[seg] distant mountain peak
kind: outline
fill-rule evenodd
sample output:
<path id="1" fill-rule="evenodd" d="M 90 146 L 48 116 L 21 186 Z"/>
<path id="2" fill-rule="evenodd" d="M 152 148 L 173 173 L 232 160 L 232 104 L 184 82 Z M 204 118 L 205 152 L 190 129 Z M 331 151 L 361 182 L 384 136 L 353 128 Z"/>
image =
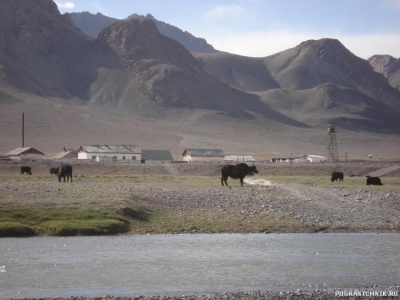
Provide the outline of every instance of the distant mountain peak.
<path id="1" fill-rule="evenodd" d="M 186 31 L 184 31 L 175 26 L 169 24 L 158 20 L 151 14 L 144 15 L 132 14 L 126 19 L 144 19 L 153 21 L 162 35 L 169 37 L 177 41 L 181 44 L 188 50 L 191 52 L 199 52 L 214 53 L 219 51 L 214 49 L 212 45 L 208 44 L 206 40 L 202 38 L 198 38 Z M 86 12 L 81 13 L 72 13 L 71 16 L 77 27 L 81 29 L 86 34 L 91 37 L 96 38 L 102 29 L 120 20 L 108 17 L 98 13 L 96 15 Z"/>

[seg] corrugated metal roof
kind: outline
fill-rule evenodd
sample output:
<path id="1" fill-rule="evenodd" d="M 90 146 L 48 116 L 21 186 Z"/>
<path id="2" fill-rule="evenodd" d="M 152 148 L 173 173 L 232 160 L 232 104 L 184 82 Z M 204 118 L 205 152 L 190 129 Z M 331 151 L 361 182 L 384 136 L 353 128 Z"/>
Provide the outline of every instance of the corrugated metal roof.
<path id="1" fill-rule="evenodd" d="M 84 151 L 90 153 L 111 153 L 130 154 L 134 153 L 135 154 L 142 153 L 141 149 L 136 145 L 84 145 L 80 147 L 80 152 L 82 148 L 83 150 Z"/>
<path id="2" fill-rule="evenodd" d="M 169 150 L 142 150 L 142 154 L 141 159 L 144 160 L 160 160 L 167 161 L 165 160 L 172 161 L 173 159 L 173 158 Z"/>
<path id="3" fill-rule="evenodd" d="M 224 157 L 225 155 L 222 149 L 185 149 L 184 154 L 186 153 L 193 157 Z"/>
<path id="4" fill-rule="evenodd" d="M 17 148 L 5 154 L 7 156 L 17 156 L 22 154 L 26 152 L 34 153 L 43 155 L 45 154 L 31 147 L 25 147 L 23 148 Z"/>

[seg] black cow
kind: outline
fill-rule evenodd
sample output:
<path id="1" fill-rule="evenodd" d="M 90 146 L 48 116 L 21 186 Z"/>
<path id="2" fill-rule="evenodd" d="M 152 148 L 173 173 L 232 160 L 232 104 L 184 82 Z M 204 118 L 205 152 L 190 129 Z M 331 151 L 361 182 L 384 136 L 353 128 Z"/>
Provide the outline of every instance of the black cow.
<path id="1" fill-rule="evenodd" d="M 32 175 L 31 168 L 32 167 L 26 166 L 22 166 L 21 169 L 21 173 L 19 174 L 23 174 L 26 173 L 30 175 Z"/>
<path id="2" fill-rule="evenodd" d="M 72 181 L 72 166 L 68 164 L 64 164 L 66 165 L 61 165 L 58 169 L 58 181 L 61 182 L 61 178 L 63 178 L 65 183 L 65 178 L 67 175 L 67 182 L 68 182 L 70 177 L 72 183 L 73 179 Z"/>
<path id="3" fill-rule="evenodd" d="M 339 182 L 342 181 L 343 181 L 344 175 L 342 172 L 334 172 L 332 173 L 331 182 L 337 181 L 339 178 Z"/>
<path id="4" fill-rule="evenodd" d="M 59 167 L 52 167 L 54 168 L 50 168 L 50 174 L 53 174 L 58 175 L 59 171 Z"/>
<path id="5" fill-rule="evenodd" d="M 367 183 L 365 184 L 370 185 L 383 185 L 379 177 L 374 177 L 366 176 L 367 178 Z"/>
<path id="6" fill-rule="evenodd" d="M 259 173 L 255 165 L 250 167 L 246 164 L 244 163 L 240 163 L 235 166 L 231 165 L 227 165 L 222 168 L 221 171 L 221 183 L 223 187 L 224 185 L 224 181 L 226 186 L 230 186 L 227 183 L 227 178 L 230 177 L 234 179 L 240 179 L 241 186 L 243 186 L 243 181 L 244 177 L 245 177 L 251 173 Z"/>

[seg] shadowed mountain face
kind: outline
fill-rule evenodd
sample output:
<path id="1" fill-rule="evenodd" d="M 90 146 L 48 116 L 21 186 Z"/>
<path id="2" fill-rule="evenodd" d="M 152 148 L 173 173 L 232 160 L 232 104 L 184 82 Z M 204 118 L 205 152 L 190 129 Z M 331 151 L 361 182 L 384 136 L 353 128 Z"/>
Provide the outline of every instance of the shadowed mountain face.
<path id="1" fill-rule="evenodd" d="M 368 59 L 368 61 L 375 71 L 384 75 L 388 79 L 390 84 L 394 87 L 400 90 L 400 59 L 397 59 L 389 55 L 375 55 Z"/>
<path id="2" fill-rule="evenodd" d="M 3 79 L 19 89 L 39 95 L 45 95 L 67 97 L 72 95 L 67 87 L 69 84 L 70 60 L 77 51 L 89 43 L 88 38 L 72 25 L 72 21 L 66 16 L 61 16 L 54 2 L 49 0 L 5 0 L 0 2 L 0 67 Z"/>

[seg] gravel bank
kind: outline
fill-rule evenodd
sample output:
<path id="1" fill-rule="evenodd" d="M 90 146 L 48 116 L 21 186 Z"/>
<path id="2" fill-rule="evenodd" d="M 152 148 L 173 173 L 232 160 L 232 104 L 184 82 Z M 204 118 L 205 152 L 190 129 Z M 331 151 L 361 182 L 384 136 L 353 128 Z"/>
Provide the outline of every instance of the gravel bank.
<path id="1" fill-rule="evenodd" d="M 285 292 L 274 292 L 262 291 L 248 292 L 226 293 L 222 293 L 203 295 L 196 295 L 168 296 L 162 295 L 158 296 L 120 297 L 109 296 L 88 298 L 84 297 L 52 298 L 41 298 L 41 300 L 83 300 L 87 299 L 96 300 L 174 300 L 258 300 L 262 299 L 269 300 L 306 299 L 330 300 L 331 299 L 347 299 L 352 300 L 357 299 L 399 299 L 400 291 L 400 285 L 394 286 L 376 287 L 371 287 L 352 289 L 338 289 L 316 290 L 307 291 Z"/>

